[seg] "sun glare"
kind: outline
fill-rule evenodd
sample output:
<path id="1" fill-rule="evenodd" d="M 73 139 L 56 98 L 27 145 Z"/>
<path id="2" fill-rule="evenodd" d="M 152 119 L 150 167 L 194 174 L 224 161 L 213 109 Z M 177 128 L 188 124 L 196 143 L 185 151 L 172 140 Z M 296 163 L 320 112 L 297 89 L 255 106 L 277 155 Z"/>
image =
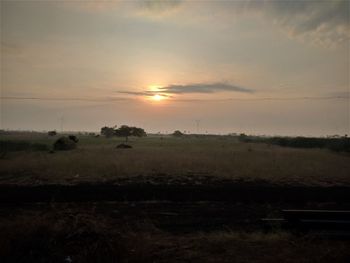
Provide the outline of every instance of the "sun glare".
<path id="1" fill-rule="evenodd" d="M 161 89 L 162 86 L 161 85 L 157 85 L 153 84 L 155 85 L 149 85 L 148 87 L 150 91 L 158 91 L 160 87 Z"/>
<path id="2" fill-rule="evenodd" d="M 156 94 L 152 96 L 152 99 L 155 101 L 160 101 L 164 99 L 165 97 L 159 94 Z"/>

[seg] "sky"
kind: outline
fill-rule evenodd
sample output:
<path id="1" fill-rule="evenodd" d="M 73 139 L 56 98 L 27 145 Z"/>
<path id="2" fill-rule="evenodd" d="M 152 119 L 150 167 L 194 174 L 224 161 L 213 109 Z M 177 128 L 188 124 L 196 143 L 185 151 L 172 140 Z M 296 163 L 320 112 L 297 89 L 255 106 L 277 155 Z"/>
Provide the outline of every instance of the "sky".
<path id="1" fill-rule="evenodd" d="M 216 134 L 239 133 L 266 135 L 284 135 L 321 136 L 337 134 L 349 134 L 349 42 L 350 32 L 349 21 L 350 5 L 348 0 L 308 1 L 177 1 L 59 1 L 1 0 L 1 129 L 37 130 L 98 131 L 104 126 L 132 125 L 144 128 L 148 132 L 168 133 L 178 130 L 195 133 L 212 133 Z"/>

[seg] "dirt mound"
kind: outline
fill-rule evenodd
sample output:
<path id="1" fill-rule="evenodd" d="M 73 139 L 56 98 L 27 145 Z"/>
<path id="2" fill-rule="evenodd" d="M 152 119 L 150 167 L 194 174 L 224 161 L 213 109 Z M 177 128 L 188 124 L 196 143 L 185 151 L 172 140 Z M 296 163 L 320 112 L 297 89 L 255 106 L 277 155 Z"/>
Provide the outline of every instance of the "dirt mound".
<path id="1" fill-rule="evenodd" d="M 121 149 L 130 149 L 133 147 L 131 145 L 125 144 L 124 143 L 117 145 L 116 148 Z"/>

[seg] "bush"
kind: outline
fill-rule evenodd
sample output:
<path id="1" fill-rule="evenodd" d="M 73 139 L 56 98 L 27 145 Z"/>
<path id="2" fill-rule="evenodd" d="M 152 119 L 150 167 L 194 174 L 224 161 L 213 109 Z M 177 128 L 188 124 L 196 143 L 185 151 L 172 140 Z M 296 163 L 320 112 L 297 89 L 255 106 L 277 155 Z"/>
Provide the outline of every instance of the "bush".
<path id="1" fill-rule="evenodd" d="M 53 136 L 57 135 L 57 132 L 55 131 L 49 131 L 48 134 L 49 136 Z"/>
<path id="2" fill-rule="evenodd" d="M 53 145 L 54 150 L 64 150 L 62 151 L 68 150 L 72 150 L 76 148 L 76 142 L 67 137 L 59 137 L 61 138 L 57 139 Z"/>
<path id="3" fill-rule="evenodd" d="M 173 132 L 175 133 L 171 134 L 175 137 L 182 137 L 184 135 L 181 131 L 177 130 Z"/>
<path id="4" fill-rule="evenodd" d="M 333 138 L 332 143 L 328 144 L 327 147 L 332 150 L 338 152 L 350 152 L 350 138 L 345 137 L 343 138 L 338 139 L 334 139 Z"/>
<path id="5" fill-rule="evenodd" d="M 78 140 L 77 136 L 73 135 L 69 135 L 68 138 L 73 141 L 73 142 L 78 143 L 79 139 Z"/>
<path id="6" fill-rule="evenodd" d="M 301 137 L 276 137 L 268 138 L 240 135 L 239 140 L 243 142 L 266 143 L 277 145 L 284 147 L 303 148 L 324 148 L 339 152 L 350 152 L 350 138 L 346 137 L 336 138 L 323 138 Z"/>
<path id="7" fill-rule="evenodd" d="M 45 151 L 49 150 L 49 149 L 48 145 L 39 143 L 31 143 L 27 141 L 14 141 L 8 140 L 10 141 L 0 141 L 0 146 L 1 152 L 23 151 Z"/>

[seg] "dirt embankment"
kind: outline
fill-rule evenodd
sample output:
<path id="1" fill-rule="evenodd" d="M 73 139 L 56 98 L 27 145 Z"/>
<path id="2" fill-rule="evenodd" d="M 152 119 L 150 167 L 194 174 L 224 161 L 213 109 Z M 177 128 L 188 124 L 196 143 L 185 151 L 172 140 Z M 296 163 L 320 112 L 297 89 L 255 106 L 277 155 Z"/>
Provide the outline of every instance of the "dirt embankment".
<path id="1" fill-rule="evenodd" d="M 138 201 L 157 200 L 180 201 L 214 201 L 237 202 L 255 202 L 259 203 L 270 202 L 297 202 L 301 203 L 314 202 L 334 202 L 341 203 L 350 201 L 350 187 L 332 186 L 334 187 L 304 186 L 287 186 L 264 183 L 246 183 L 232 182 L 232 183 L 192 185 L 162 184 L 132 183 L 122 185 L 108 184 L 89 184 L 67 185 L 42 185 L 32 186 L 10 185 L 0 185 L 0 202 L 6 203 L 47 202 L 55 201 L 60 202 L 110 201 Z"/>

